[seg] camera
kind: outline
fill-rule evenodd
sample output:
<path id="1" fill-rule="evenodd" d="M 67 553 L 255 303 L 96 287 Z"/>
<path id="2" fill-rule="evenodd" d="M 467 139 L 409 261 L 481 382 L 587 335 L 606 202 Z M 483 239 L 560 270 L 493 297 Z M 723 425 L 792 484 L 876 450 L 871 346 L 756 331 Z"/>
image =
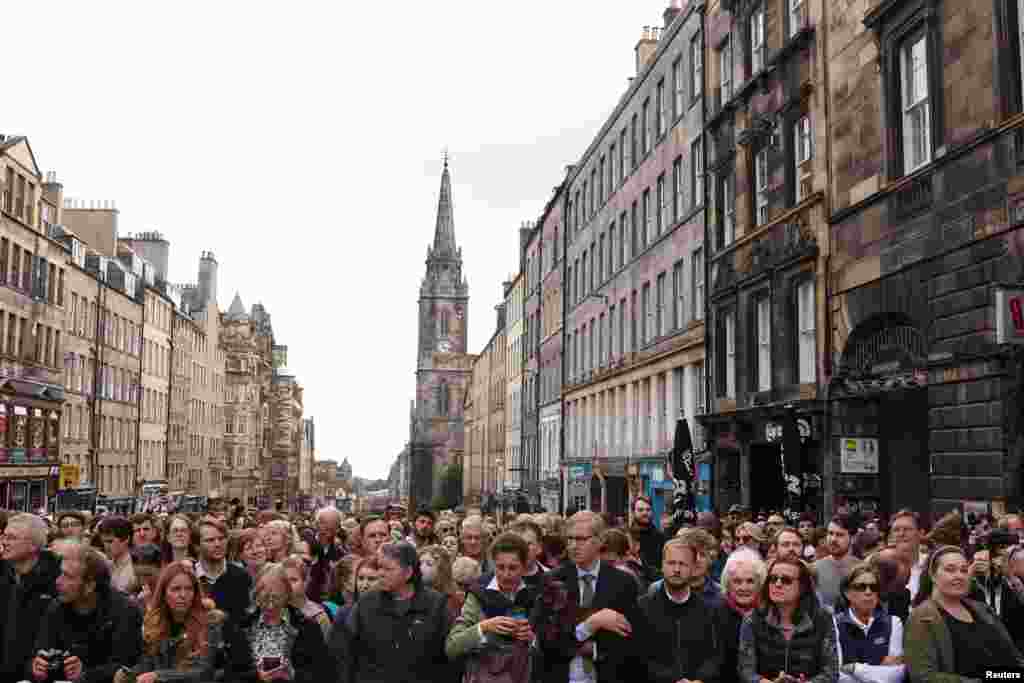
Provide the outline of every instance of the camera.
<path id="1" fill-rule="evenodd" d="M 64 662 L 66 658 L 70 656 L 69 652 L 52 648 L 51 650 L 43 650 L 38 653 L 38 656 L 45 660 L 47 664 L 48 680 L 62 680 L 64 677 Z"/>

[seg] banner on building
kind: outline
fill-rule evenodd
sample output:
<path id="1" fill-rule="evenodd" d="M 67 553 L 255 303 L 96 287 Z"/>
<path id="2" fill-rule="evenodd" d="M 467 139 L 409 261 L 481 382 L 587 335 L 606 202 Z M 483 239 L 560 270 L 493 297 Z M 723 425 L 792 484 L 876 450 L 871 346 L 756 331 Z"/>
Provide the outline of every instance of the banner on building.
<path id="1" fill-rule="evenodd" d="M 59 486 L 60 490 L 74 489 L 79 487 L 80 481 L 80 466 L 71 464 L 60 465 Z"/>

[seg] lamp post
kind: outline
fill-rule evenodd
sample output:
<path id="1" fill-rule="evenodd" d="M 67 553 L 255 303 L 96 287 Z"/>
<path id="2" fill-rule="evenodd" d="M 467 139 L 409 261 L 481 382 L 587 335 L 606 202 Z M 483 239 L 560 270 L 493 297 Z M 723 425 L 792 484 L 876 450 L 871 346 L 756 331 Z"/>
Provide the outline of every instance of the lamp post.
<path id="1" fill-rule="evenodd" d="M 503 475 L 504 459 L 502 455 L 498 455 L 495 459 L 496 476 L 495 487 L 495 494 L 497 501 L 497 519 L 499 528 L 503 527 L 503 504 L 502 500 L 503 488 Z"/>

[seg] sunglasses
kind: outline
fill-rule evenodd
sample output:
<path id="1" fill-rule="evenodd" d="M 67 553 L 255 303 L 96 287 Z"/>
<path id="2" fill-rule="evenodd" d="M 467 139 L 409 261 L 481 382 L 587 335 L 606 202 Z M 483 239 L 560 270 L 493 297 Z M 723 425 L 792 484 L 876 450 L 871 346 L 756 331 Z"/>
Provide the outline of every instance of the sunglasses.
<path id="1" fill-rule="evenodd" d="M 772 575 L 767 578 L 767 583 L 772 584 L 781 585 L 787 587 L 792 585 L 798 580 L 794 577 L 782 575 Z"/>
<path id="2" fill-rule="evenodd" d="M 869 583 L 859 582 L 850 585 L 850 590 L 860 593 L 869 591 L 876 594 L 878 593 L 878 584 L 873 582 Z"/>

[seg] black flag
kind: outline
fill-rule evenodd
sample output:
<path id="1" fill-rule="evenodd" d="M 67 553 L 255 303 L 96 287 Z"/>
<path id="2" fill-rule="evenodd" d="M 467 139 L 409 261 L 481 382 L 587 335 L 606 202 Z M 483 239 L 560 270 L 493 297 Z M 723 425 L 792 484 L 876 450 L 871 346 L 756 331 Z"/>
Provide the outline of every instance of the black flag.
<path id="1" fill-rule="evenodd" d="M 795 411 L 787 411 L 783 420 L 783 426 L 781 456 L 781 464 L 784 487 L 784 497 L 790 514 L 795 514 L 802 501 L 803 466 L 802 459 L 802 446 Z"/>
<path id="2" fill-rule="evenodd" d="M 674 436 L 672 455 L 672 466 L 674 485 L 673 507 L 675 514 L 687 509 L 692 509 L 694 504 L 694 488 L 695 476 L 693 458 L 693 446 L 689 427 L 685 418 L 681 417 L 677 420 Z"/>

